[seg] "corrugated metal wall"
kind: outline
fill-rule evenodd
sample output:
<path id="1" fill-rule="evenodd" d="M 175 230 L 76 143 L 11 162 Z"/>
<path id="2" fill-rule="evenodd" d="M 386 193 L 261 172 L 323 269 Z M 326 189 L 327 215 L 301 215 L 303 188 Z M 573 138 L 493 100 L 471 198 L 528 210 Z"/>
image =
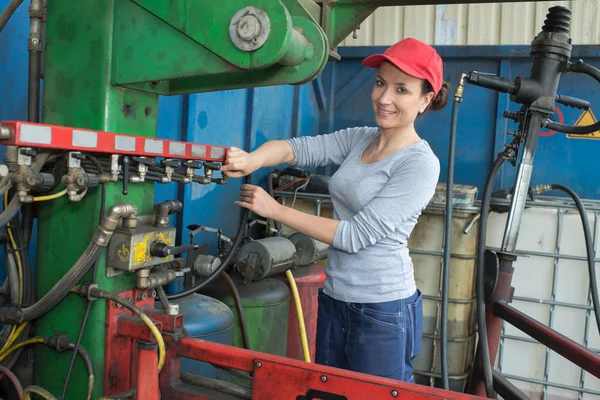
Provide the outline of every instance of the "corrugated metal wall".
<path id="1" fill-rule="evenodd" d="M 502 3 L 463 5 L 415 6 L 397 7 L 381 7 L 363 23 L 355 33 L 356 38 L 351 35 L 343 42 L 341 46 L 377 46 L 390 45 L 403 38 L 411 36 L 433 45 L 518 45 L 529 44 L 534 36 L 539 32 L 549 8 L 556 5 L 561 5 L 572 9 L 572 36 L 574 44 L 600 44 L 600 0 L 574 0 L 574 1 Z"/>

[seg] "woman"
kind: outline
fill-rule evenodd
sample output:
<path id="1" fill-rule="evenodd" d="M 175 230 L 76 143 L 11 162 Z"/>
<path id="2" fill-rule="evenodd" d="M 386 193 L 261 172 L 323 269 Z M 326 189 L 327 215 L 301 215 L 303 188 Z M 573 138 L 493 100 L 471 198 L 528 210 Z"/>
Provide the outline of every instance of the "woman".
<path id="1" fill-rule="evenodd" d="M 330 163 L 341 165 L 330 181 L 329 189 L 334 209 L 334 220 L 306 214 L 281 205 L 259 187 L 243 184 L 239 204 L 266 218 L 273 219 L 330 245 L 324 287 L 319 294 L 316 363 L 412 382 L 412 360 L 420 352 L 422 324 L 422 297 L 416 287 L 407 242 L 420 214 L 433 196 L 439 175 L 439 162 L 427 143 L 418 136 L 414 124 L 418 116 L 429 110 L 439 110 L 447 104 L 448 86 L 443 81 L 442 60 L 432 47 L 412 38 L 407 38 L 388 48 L 384 53 L 367 57 L 363 62 L 364 66 L 379 69 L 370 98 L 378 127 L 362 127 L 345 129 L 326 135 L 267 142 L 250 154 L 234 147 L 229 150 L 222 171 L 230 177 L 245 176 L 260 168 L 292 163 L 298 166 L 322 166 Z"/>

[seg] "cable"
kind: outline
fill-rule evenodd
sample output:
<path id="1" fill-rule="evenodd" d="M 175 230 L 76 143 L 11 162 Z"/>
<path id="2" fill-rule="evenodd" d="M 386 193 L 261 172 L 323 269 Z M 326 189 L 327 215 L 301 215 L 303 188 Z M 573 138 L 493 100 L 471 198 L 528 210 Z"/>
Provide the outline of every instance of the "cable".
<path id="1" fill-rule="evenodd" d="M 249 214 L 249 209 L 244 208 L 242 215 L 242 219 L 231 248 L 221 265 L 208 277 L 203 281 L 193 287 L 178 293 L 166 296 L 170 300 L 176 300 L 196 292 L 204 287 L 214 280 L 217 277 L 230 265 L 234 258 L 236 252 L 243 238 L 243 232 L 247 223 Z"/>
<path id="2" fill-rule="evenodd" d="M 36 394 L 42 397 L 46 400 L 58 400 L 51 393 L 44 389 L 40 387 L 33 385 L 27 387 L 24 391 L 24 400 L 31 400 L 31 395 L 29 394 Z"/>
<path id="3" fill-rule="evenodd" d="M 295 189 L 292 203 L 290 208 L 294 208 L 294 207 L 296 200 L 298 191 L 307 187 L 310 181 L 310 177 L 307 177 L 305 183 L 299 186 Z"/>
<path id="4" fill-rule="evenodd" d="M 302 307 L 296 283 L 292 272 L 288 269 L 285 273 L 290 285 L 292 292 L 296 309 L 299 330 L 302 348 L 304 357 L 304 361 L 310 363 L 311 361 L 306 332 Z"/>
<path id="5" fill-rule="evenodd" d="M 34 197 L 33 200 L 34 202 L 38 202 L 51 200 L 56 199 L 65 195 L 68 191 L 68 189 L 65 189 L 61 191 L 54 194 L 41 196 Z"/>
<path id="6" fill-rule="evenodd" d="M 86 326 L 92 306 L 92 301 L 88 301 L 82 322 L 75 345 L 73 355 L 72 355 L 60 398 L 60 400 L 64 399 L 69 385 L 74 365 L 76 357 Z M 106 202 L 106 190 L 105 183 L 101 183 L 101 201 L 99 217 L 99 224 L 101 224 L 105 212 Z M 100 174 L 103 174 L 103 169 L 96 157 L 88 153 L 87 156 L 96 166 Z M 92 284 L 96 282 L 97 270 L 97 262 L 94 262 L 92 269 L 92 275 L 91 282 Z"/>
<path id="7" fill-rule="evenodd" d="M 162 369 L 165 361 L 165 354 L 166 350 L 164 341 L 160 332 L 152 321 L 143 311 L 143 310 L 121 297 L 113 293 L 103 290 L 91 287 L 79 287 L 72 290 L 72 291 L 86 297 L 90 295 L 94 297 L 110 300 L 121 305 L 129 310 L 143 321 L 151 331 L 157 342 L 159 350 L 158 369 L 159 373 Z"/>
<path id="8" fill-rule="evenodd" d="M 497 175 L 505 160 L 504 156 L 500 154 L 494 163 L 486 181 L 481 206 L 481 212 L 480 222 L 478 227 L 477 250 L 476 296 L 477 306 L 478 342 L 478 349 L 481 359 L 484 377 L 484 382 L 486 393 L 488 398 L 495 398 L 493 386 L 493 377 L 488 345 L 486 319 L 485 284 L 484 265 L 486 245 L 486 234 L 487 224 L 494 182 Z"/>
<path id="9" fill-rule="evenodd" d="M 3 32 L 2 31 L 10 19 L 21 4 L 24 0 L 11 0 L 0 15 L 0 32 Z"/>
<path id="10" fill-rule="evenodd" d="M 41 337 L 36 337 L 21 342 L 12 346 L 7 349 L 4 353 L 0 354 L 0 362 L 4 361 L 10 354 L 19 349 L 25 346 L 32 344 L 40 343 L 44 343 L 44 339 Z"/>
<path id="11" fill-rule="evenodd" d="M 0 373 L 6 375 L 13 385 L 17 394 L 18 400 L 23 400 L 23 388 L 20 382 L 13 372 L 9 369 L 5 367 L 0 365 Z"/>
<path id="12" fill-rule="evenodd" d="M 9 348 L 13 345 L 16 340 L 21 334 L 27 325 L 27 322 L 24 322 L 16 329 L 14 333 L 5 344 L 0 351 L 0 355 L 2 354 Z"/>
<path id="13" fill-rule="evenodd" d="M 575 203 L 580 215 L 583 228 L 586 247 L 586 251 L 588 264 L 590 287 L 593 306 L 595 316 L 598 330 L 600 333 L 600 305 L 595 267 L 595 254 L 590 226 L 585 208 L 580 198 L 574 191 L 567 187 L 559 184 L 551 184 L 551 190 L 559 190 L 564 192 L 570 196 Z"/>
<path id="14" fill-rule="evenodd" d="M 459 106 L 462 101 L 462 91 L 463 87 L 462 82 L 457 86 L 452 109 L 448 156 L 446 191 L 446 200 L 444 230 L 444 245 L 442 283 L 442 299 L 441 322 L 441 371 L 443 388 L 449 391 L 448 350 L 448 317 L 449 287 L 451 263 L 451 246 L 452 226 L 453 204 L 453 192 L 456 142 L 458 113 Z"/>
<path id="15" fill-rule="evenodd" d="M 239 292 L 233 281 L 225 271 L 220 273 L 220 278 L 224 280 L 228 286 L 232 294 L 236 308 L 238 313 L 238 317 L 240 325 L 241 334 L 243 345 L 245 349 L 251 350 L 250 342 L 248 332 L 244 311 L 243 305 L 240 297 Z"/>

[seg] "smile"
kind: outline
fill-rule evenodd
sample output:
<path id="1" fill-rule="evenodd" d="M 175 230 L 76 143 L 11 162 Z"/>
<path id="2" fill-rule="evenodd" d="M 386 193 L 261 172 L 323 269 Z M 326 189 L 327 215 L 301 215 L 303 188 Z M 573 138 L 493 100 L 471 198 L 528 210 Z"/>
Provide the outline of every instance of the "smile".
<path id="1" fill-rule="evenodd" d="M 394 114 L 395 114 L 395 112 L 382 109 L 381 107 L 378 107 L 378 114 L 382 116 L 390 116 Z"/>

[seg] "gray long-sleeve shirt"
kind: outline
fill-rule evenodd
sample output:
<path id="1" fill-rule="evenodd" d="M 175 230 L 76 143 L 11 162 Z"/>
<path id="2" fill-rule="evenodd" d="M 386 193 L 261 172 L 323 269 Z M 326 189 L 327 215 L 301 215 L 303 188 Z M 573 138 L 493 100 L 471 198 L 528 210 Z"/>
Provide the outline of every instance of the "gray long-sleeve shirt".
<path id="1" fill-rule="evenodd" d="M 378 128 L 363 127 L 346 129 L 325 135 L 287 139 L 295 154 L 294 166 L 321 166 L 329 164 L 341 165 L 330 180 L 329 189 L 334 209 L 334 218 L 340 221 L 334 237 L 333 246 L 329 247 L 324 293 L 340 301 L 365 303 L 384 302 L 410 297 L 416 290 L 413 267 L 407 246 L 407 241 L 422 211 L 433 196 L 440 172 L 439 161 L 425 140 L 421 140 L 397 151 L 383 160 L 368 165 L 361 161 L 362 154 L 378 134 Z"/>

